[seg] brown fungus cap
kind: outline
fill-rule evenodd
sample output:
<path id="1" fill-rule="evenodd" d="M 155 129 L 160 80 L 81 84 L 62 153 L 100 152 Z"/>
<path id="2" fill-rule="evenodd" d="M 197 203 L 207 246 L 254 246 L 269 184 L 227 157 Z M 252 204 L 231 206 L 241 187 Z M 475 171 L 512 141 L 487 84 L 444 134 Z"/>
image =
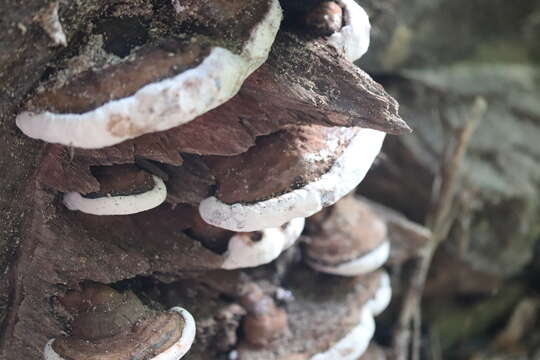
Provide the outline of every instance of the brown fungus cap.
<path id="1" fill-rule="evenodd" d="M 131 292 L 120 293 L 104 285 L 91 283 L 84 285 L 82 292 L 73 291 L 58 300 L 74 315 L 74 319 L 70 336 L 56 339 L 52 345 L 52 349 L 60 356 L 67 359 L 88 360 L 129 360 L 134 358 L 149 359 L 171 347 L 182 335 L 184 321 L 178 313 L 159 313 L 149 309 Z"/>
<path id="2" fill-rule="evenodd" d="M 368 253 L 386 242 L 386 225 L 370 208 L 367 204 L 362 202 L 352 194 L 342 199 L 331 207 L 325 209 L 309 218 L 307 227 L 305 252 L 310 260 L 328 265 L 338 265 L 345 262 L 356 259 Z"/>
<path id="3" fill-rule="evenodd" d="M 43 85 L 45 90 L 36 94 L 29 104 L 30 108 L 63 113 L 82 113 L 98 107 L 109 101 L 129 96 L 146 84 L 164 79 L 198 66 L 210 52 L 210 47 L 207 45 L 174 39 L 168 39 L 156 44 L 149 44 L 144 46 L 122 62 L 100 69 L 89 69 L 74 76 L 70 81 L 60 83 L 56 85 Z"/>
<path id="4" fill-rule="evenodd" d="M 55 190 L 88 193 L 98 190 L 98 184 L 88 170 L 90 166 L 109 165 L 113 163 L 134 163 L 137 156 L 177 166 L 182 164 L 181 152 L 205 155 L 216 155 L 231 156 L 241 154 L 253 146 L 257 138 L 277 131 L 288 124 L 316 124 L 328 126 L 359 126 L 378 129 L 390 133 L 404 133 L 408 128 L 398 114 L 398 105 L 382 88 L 356 66 L 336 56 L 335 50 L 320 41 L 309 41 L 293 34 L 283 33 L 278 35 L 275 46 L 267 62 L 247 79 L 238 95 L 219 107 L 182 126 L 161 132 L 149 134 L 104 149 L 92 150 L 76 149 L 72 152 L 58 146 L 51 146 L 45 157 L 40 179 Z M 325 75 L 331 73 L 332 77 Z"/>
<path id="5" fill-rule="evenodd" d="M 173 11 L 158 11 L 149 23 L 148 33 L 149 41 L 122 58 L 90 64 L 85 68 L 74 70 L 69 68 L 53 75 L 30 101 L 27 107 L 16 119 L 17 126 L 28 136 L 54 143 L 89 149 L 103 148 L 146 134 L 170 129 L 188 122 L 225 102 L 235 95 L 246 78 L 266 60 L 280 23 L 282 15 L 278 0 L 248 0 L 250 1 L 216 2 L 205 1 L 193 6 L 177 6 L 177 12 L 195 12 L 195 16 L 188 16 L 179 21 Z"/>
<path id="6" fill-rule="evenodd" d="M 145 318 L 138 321 L 132 328 L 113 336 L 94 341 L 76 338 L 60 338 L 55 341 L 52 346 L 55 351 L 66 359 L 89 360 L 130 360 L 134 358 L 149 359 L 170 348 L 181 337 L 182 333 L 183 321 L 181 315 L 174 313 L 158 314 L 151 318 Z"/>
<path id="7" fill-rule="evenodd" d="M 65 113 L 82 113 L 98 107 L 109 101 L 130 96 L 146 84 L 162 80 L 196 67 L 209 55 L 213 46 L 233 47 L 234 51 L 239 51 L 244 43 L 249 40 L 250 30 L 263 19 L 270 6 L 269 0 L 231 1 L 196 0 L 182 5 L 177 17 L 162 13 L 158 15 L 160 22 L 172 27 L 166 31 L 171 33 L 171 37 L 150 42 L 133 51 L 130 55 L 112 64 L 107 62 L 76 73 L 68 80 L 61 72 L 58 80 L 53 76 L 29 102 L 30 108 Z M 174 27 L 176 26 L 180 17 L 184 29 L 192 28 L 201 30 L 182 34 L 182 39 L 172 37 Z M 217 28 L 221 31 L 210 31 Z"/>
<path id="8" fill-rule="evenodd" d="M 239 359 L 246 360 L 270 360 L 309 359 L 314 355 L 324 351 L 337 343 L 361 321 L 361 309 L 370 299 L 374 297 L 380 284 L 382 273 L 377 272 L 364 276 L 349 278 L 337 277 L 314 273 L 302 267 L 297 267 L 292 270 L 285 286 L 294 294 L 295 299 L 287 305 L 287 314 L 289 331 L 265 347 L 255 347 L 247 343 L 242 343 L 237 347 Z"/>
<path id="9" fill-rule="evenodd" d="M 317 179 L 326 172 L 347 146 L 349 141 L 356 133 L 355 128 L 313 126 L 289 126 L 279 132 L 259 138 L 255 146 L 245 153 L 232 157 L 210 157 L 205 160 L 215 178 L 218 186 L 217 197 L 225 203 L 252 202 L 268 199 L 303 186 L 308 183 Z"/>
<path id="10" fill-rule="evenodd" d="M 267 62 L 251 75 L 245 82 L 238 95 L 219 107 L 182 126 L 160 133 L 151 134 L 146 136 L 159 138 L 158 142 L 165 143 L 179 151 L 203 155 L 237 155 L 248 150 L 254 144 L 256 137 L 263 136 L 277 131 L 287 125 L 296 124 L 334 126 L 357 126 L 376 129 L 393 134 L 405 133 L 410 130 L 399 116 L 397 102 L 386 93 L 382 87 L 356 66 L 336 56 L 335 50 L 319 42 L 310 42 L 300 37 L 286 33 L 279 33 Z"/>

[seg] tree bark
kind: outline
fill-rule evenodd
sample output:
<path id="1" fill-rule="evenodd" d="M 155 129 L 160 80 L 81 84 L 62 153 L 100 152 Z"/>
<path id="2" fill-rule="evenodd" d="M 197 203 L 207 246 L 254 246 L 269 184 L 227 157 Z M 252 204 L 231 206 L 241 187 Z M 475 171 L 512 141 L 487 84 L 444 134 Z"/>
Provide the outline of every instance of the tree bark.
<path id="1" fill-rule="evenodd" d="M 285 280 L 277 269 L 281 266 L 294 273 L 297 261 L 280 260 L 279 264 L 255 272 L 216 271 L 223 263 L 223 255 L 212 250 L 186 232 L 193 224 L 193 205 L 214 191 L 216 184 L 201 162 L 201 156 L 211 155 L 230 156 L 245 152 L 257 143 L 257 139 L 293 125 L 343 126 L 361 126 L 397 133 L 406 128 L 397 114 L 397 103 L 374 81 L 324 42 L 305 35 L 284 31 L 279 34 L 268 62 L 249 78 L 238 95 L 220 107 L 205 114 L 184 127 L 145 136 L 101 150 L 80 150 L 34 140 L 23 135 L 15 126 L 15 118 L 27 105 L 35 90 L 87 44 L 91 36 L 104 29 L 132 40 L 138 38 L 137 32 L 154 8 L 172 12 L 174 2 L 133 0 L 126 3 L 97 0 L 61 3 L 42 0 L 19 2 L 8 0 L 0 5 L 0 165 L 3 170 L 0 180 L 0 272 L 0 359 L 39 359 L 46 340 L 70 331 L 69 318 L 58 305 L 57 298 L 89 281 L 131 289 L 158 307 L 169 306 L 168 295 L 192 305 L 206 332 L 198 341 L 189 359 L 213 359 L 235 345 L 238 320 L 222 297 L 233 299 L 246 277 L 268 279 L 276 286 Z M 189 187 L 175 194 L 174 206 L 164 206 L 136 215 L 98 217 L 68 210 L 61 202 L 61 193 L 66 191 L 97 192 L 99 186 L 90 169 L 95 166 L 142 163 L 175 167 L 180 182 Z M 293 318 L 302 315 L 297 308 L 315 309 L 326 297 L 305 297 L 304 291 L 313 291 L 322 282 L 334 287 L 337 302 L 320 313 L 317 321 L 330 327 L 324 342 L 336 341 L 351 326 L 332 315 L 358 316 L 355 304 L 366 301 L 367 293 L 358 290 L 373 287 L 373 277 L 333 283 L 327 278 L 302 282 L 303 269 L 289 281 L 300 293 Z M 276 359 L 279 352 L 274 351 L 251 354 L 246 350 L 244 359 Z M 299 322 L 292 325 L 305 338 L 316 336 L 308 323 Z M 286 343 L 302 353 L 302 338 Z M 224 312 L 231 323 L 217 321 L 213 314 Z M 193 296 L 184 293 L 186 287 L 201 294 L 194 303 Z M 299 250 L 293 249 L 290 256 L 294 259 Z M 135 27 L 128 19 L 140 21 Z M 320 344 L 309 349 L 312 354 Z"/>

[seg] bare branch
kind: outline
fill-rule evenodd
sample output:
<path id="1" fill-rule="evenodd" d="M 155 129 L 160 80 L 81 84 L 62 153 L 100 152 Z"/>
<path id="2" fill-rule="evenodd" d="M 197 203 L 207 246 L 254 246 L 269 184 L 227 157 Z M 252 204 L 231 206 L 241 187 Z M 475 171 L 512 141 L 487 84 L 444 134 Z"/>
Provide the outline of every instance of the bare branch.
<path id="1" fill-rule="evenodd" d="M 408 286 L 404 294 L 399 317 L 394 336 L 393 352 L 395 360 L 405 360 L 409 358 L 409 353 L 412 349 L 412 360 L 419 360 L 419 340 L 421 329 L 421 300 L 424 287 L 433 256 L 439 245 L 445 240 L 458 212 L 455 211 L 457 207 L 456 188 L 459 182 L 461 165 L 472 136 L 487 111 L 487 101 L 482 97 L 477 97 L 473 103 L 463 126 L 456 134 L 456 145 L 451 149 L 448 145 L 442 155 L 441 166 L 433 184 L 432 201 L 428 212 L 426 224 L 432 232 L 431 241 L 418 250 L 418 255 L 409 279 Z M 415 338 L 411 348 L 411 326 L 413 326 Z"/>

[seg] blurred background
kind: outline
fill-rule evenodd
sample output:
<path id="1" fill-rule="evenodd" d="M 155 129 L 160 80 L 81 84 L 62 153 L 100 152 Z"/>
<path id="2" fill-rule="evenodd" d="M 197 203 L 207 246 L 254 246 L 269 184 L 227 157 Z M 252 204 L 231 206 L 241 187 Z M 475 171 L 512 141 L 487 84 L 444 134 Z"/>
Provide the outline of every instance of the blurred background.
<path id="1" fill-rule="evenodd" d="M 401 212 L 411 220 L 424 225 L 432 214 L 433 190 L 441 180 L 441 170 L 458 144 L 460 131 L 474 116 L 482 119 L 473 134 L 456 181 L 457 187 L 447 219 L 449 224 L 448 234 L 436 250 L 426 283 L 421 310 L 421 356 L 426 359 L 540 359 L 540 66 L 540 0 L 357 0 L 368 12 L 372 21 L 372 44 L 367 54 L 358 64 L 384 86 L 401 104 L 401 116 L 415 129 L 412 135 L 387 138 L 382 156 L 358 190 L 361 194 Z M 391 308 L 379 321 L 378 340 L 383 344 L 392 342 L 392 334 L 384 329 L 394 328 L 402 307 L 401 300 L 416 265 L 410 261 L 393 267 L 396 297 Z"/>

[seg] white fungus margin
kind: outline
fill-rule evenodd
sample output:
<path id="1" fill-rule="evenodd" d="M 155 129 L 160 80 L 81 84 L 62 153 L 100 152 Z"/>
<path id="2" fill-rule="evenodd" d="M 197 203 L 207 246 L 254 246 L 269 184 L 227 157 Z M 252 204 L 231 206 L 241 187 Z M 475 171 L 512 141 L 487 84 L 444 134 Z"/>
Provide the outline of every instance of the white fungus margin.
<path id="1" fill-rule="evenodd" d="M 184 321 L 184 325 L 180 339 L 165 351 L 159 354 L 151 359 L 149 360 L 177 360 L 183 357 L 190 349 L 194 341 L 196 334 L 196 325 L 195 321 L 193 317 L 186 309 L 179 307 L 174 307 L 169 311 L 175 312 L 181 315 Z"/>
<path id="2" fill-rule="evenodd" d="M 256 242 L 250 239 L 249 234 L 236 234 L 230 239 L 227 250 L 224 255 L 226 259 L 222 265 L 222 269 L 233 269 L 259 266 L 270 262 L 274 260 L 285 250 L 294 244 L 304 229 L 305 218 L 296 218 L 287 223 L 284 229 L 280 228 L 271 228 L 262 230 L 262 238 Z"/>
<path id="3" fill-rule="evenodd" d="M 367 305 L 370 309 L 374 317 L 381 314 L 389 305 L 391 301 L 392 295 L 391 281 L 389 275 L 385 270 L 381 271 L 379 286 L 374 296 L 368 301 Z"/>
<path id="4" fill-rule="evenodd" d="M 245 79 L 266 60 L 282 19 L 282 11 L 278 0 L 272 0 L 266 16 L 252 31 L 249 39 L 239 55 L 220 47 L 213 48 L 208 57 L 198 66 L 167 79 L 145 85 L 131 96 L 108 102 L 93 110 L 80 114 L 69 114 L 23 112 L 17 116 L 16 124 L 27 136 L 48 142 L 83 148 L 100 148 L 114 145 L 126 140 L 148 133 L 167 130 L 186 123 L 227 101 L 237 93 Z"/>
<path id="5" fill-rule="evenodd" d="M 143 193 L 133 195 L 111 196 L 105 196 L 97 198 L 87 198 L 76 192 L 71 192 L 64 194 L 63 201 L 66 207 L 71 210 L 78 210 L 85 213 L 96 215 L 128 215 L 148 210 L 157 207 L 166 200 L 167 194 L 166 186 L 161 178 L 152 175 L 155 185 L 153 189 Z"/>
<path id="6" fill-rule="evenodd" d="M 180 307 L 174 307 L 169 311 L 175 312 L 181 315 L 184 321 L 184 326 L 180 338 L 170 347 L 163 352 L 152 358 L 149 360 L 176 360 L 180 359 L 190 350 L 191 346 L 194 341 L 196 333 L 196 324 L 192 315 L 186 310 Z M 54 350 L 53 345 L 55 339 L 53 338 L 47 342 L 44 348 L 44 360 L 68 360 L 64 358 Z"/>
<path id="7" fill-rule="evenodd" d="M 390 285 L 390 278 L 386 272 L 382 272 L 380 278 L 380 282 L 375 294 L 361 309 L 360 322 L 340 340 L 326 351 L 319 353 L 311 357 L 310 360 L 357 360 L 366 351 L 375 332 L 375 324 L 374 317 L 383 312 L 390 303 L 392 293 Z"/>
<path id="8" fill-rule="evenodd" d="M 344 53 L 346 58 L 353 62 L 361 58 L 368 50 L 370 43 L 370 31 L 371 27 L 368 15 L 367 14 L 364 9 L 353 0 L 341 0 L 348 15 L 348 21 L 349 23 L 342 27 L 340 31 L 333 34 L 329 37 L 329 43 Z"/>
<path id="9" fill-rule="evenodd" d="M 55 340 L 54 338 L 48 341 L 45 346 L 44 351 L 44 359 L 47 360 L 66 360 L 58 354 L 53 348 L 52 346 Z"/>
<path id="10" fill-rule="evenodd" d="M 369 273 L 374 271 L 384 265 L 384 264 L 388 259 L 390 252 L 390 242 L 387 240 L 376 248 L 356 259 L 352 260 L 336 265 L 325 265 L 314 261 L 306 260 L 309 266 L 318 271 L 331 274 L 345 276 L 355 276 Z"/>
<path id="11" fill-rule="evenodd" d="M 375 332 L 375 322 L 370 309 L 368 306 L 364 306 L 361 311 L 361 320 L 355 327 L 334 345 L 324 352 L 316 354 L 309 359 L 311 360 L 357 360 L 366 350 Z"/>
<path id="12" fill-rule="evenodd" d="M 215 197 L 210 197 L 202 201 L 199 206 L 199 212 L 204 221 L 215 226 L 234 231 L 253 231 L 280 226 L 294 218 L 301 217 L 305 218 L 334 203 L 351 191 L 362 181 L 381 149 L 386 133 L 376 130 L 362 128 L 351 141 L 340 157 L 335 162 L 327 173 L 323 174 L 320 178 L 308 184 L 301 188 L 267 200 L 251 204 L 236 203 L 231 205 L 224 203 Z"/>

